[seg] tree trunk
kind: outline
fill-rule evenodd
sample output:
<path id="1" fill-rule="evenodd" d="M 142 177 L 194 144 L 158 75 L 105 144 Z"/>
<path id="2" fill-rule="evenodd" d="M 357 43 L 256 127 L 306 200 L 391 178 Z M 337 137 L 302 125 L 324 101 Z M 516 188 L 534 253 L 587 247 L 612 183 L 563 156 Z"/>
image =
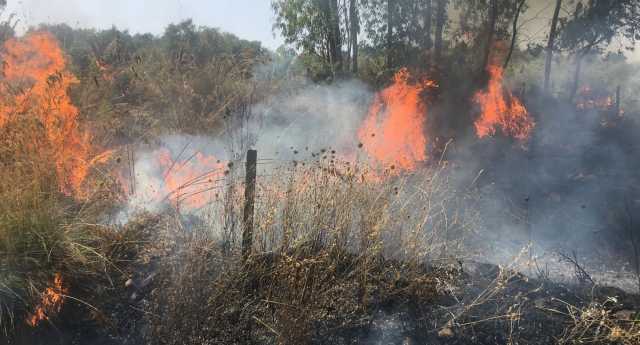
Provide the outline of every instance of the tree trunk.
<path id="1" fill-rule="evenodd" d="M 505 70 L 508 66 L 512 56 L 516 43 L 517 37 L 518 23 L 519 17 L 524 6 L 527 0 L 520 0 L 515 2 L 514 1 L 515 11 L 515 16 L 513 21 L 512 34 L 511 43 L 508 54 L 503 65 L 503 67 Z"/>
<path id="2" fill-rule="evenodd" d="M 560 11 L 562 3 L 562 0 L 557 0 L 551 25 L 548 42 L 546 49 L 546 53 L 544 81 L 544 88 L 545 92 L 549 92 L 550 82 L 550 76 L 552 64 L 553 51 L 555 43 L 557 32 L 557 27 L 559 16 Z"/>
<path id="3" fill-rule="evenodd" d="M 393 58 L 393 26 L 394 18 L 393 14 L 395 0 L 387 0 L 387 34 L 386 39 L 387 47 L 386 62 L 387 68 L 392 68 Z"/>
<path id="4" fill-rule="evenodd" d="M 350 0 L 343 0 L 342 6 L 344 19 L 345 31 L 345 37 L 342 38 L 346 40 L 346 55 L 344 58 L 345 70 L 351 70 L 352 62 L 351 58 L 352 56 L 352 50 L 351 19 L 351 12 L 350 4 Z"/>
<path id="5" fill-rule="evenodd" d="M 424 21 L 424 48 L 429 51 L 433 45 L 431 34 L 432 28 L 432 0 L 425 0 Z"/>
<path id="6" fill-rule="evenodd" d="M 579 80 L 581 72 L 583 57 L 587 54 L 583 54 L 579 52 L 576 56 L 576 66 L 574 74 L 573 81 L 570 92 L 570 96 L 569 100 L 572 101 L 574 100 L 577 93 L 577 91 L 579 87 Z"/>
<path id="7" fill-rule="evenodd" d="M 359 23 L 359 15 L 358 11 L 357 0 L 350 0 L 349 8 L 350 28 L 350 35 L 351 43 L 350 43 L 352 51 L 351 58 L 352 59 L 351 70 L 353 74 L 357 74 L 358 70 L 358 36 L 360 28 Z"/>
<path id="8" fill-rule="evenodd" d="M 616 117 L 620 115 L 621 105 L 621 87 L 619 84 L 616 89 L 616 94 L 615 109 L 614 109 Z"/>
<path id="9" fill-rule="evenodd" d="M 338 74 L 342 72 L 342 61 L 343 63 L 342 54 L 342 47 L 340 27 L 340 16 L 338 4 L 338 0 L 330 0 L 329 12 L 330 24 L 330 46 L 333 63 Z"/>
<path id="10" fill-rule="evenodd" d="M 436 64 L 441 62 L 443 41 L 443 34 L 444 28 L 447 18 L 447 10 L 448 0 L 437 0 L 436 30 L 435 34 L 434 51 L 434 56 Z"/>
<path id="11" fill-rule="evenodd" d="M 489 62 L 490 54 L 493 47 L 493 42 L 495 34 L 496 24 L 497 19 L 498 7 L 497 0 L 490 0 L 490 16 L 487 25 L 488 32 L 487 39 L 483 56 L 482 70 L 484 71 L 487 69 Z"/>

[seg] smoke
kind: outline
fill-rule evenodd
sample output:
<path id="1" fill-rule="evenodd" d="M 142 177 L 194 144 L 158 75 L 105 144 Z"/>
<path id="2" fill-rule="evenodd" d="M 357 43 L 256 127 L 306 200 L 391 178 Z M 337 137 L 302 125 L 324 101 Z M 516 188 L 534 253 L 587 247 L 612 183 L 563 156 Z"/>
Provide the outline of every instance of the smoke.
<path id="1" fill-rule="evenodd" d="M 290 92 L 284 92 L 274 97 L 267 102 L 257 105 L 254 111 L 257 117 L 253 124 L 256 139 L 255 146 L 261 157 L 276 157 L 280 159 L 300 159 L 311 158 L 310 154 L 325 149 L 332 149 L 344 154 L 354 152 L 358 145 L 356 132 L 366 114 L 373 95 L 361 82 L 352 80 L 338 82 L 332 85 L 318 85 L 308 84 L 301 89 Z"/>
<path id="2" fill-rule="evenodd" d="M 246 149 L 252 148 L 258 151 L 260 160 L 272 163 L 259 166 L 258 175 L 267 175 L 276 167 L 290 163 L 295 160 L 311 160 L 321 152 L 332 151 L 342 157 L 355 158 L 358 146 L 357 133 L 373 97 L 373 93 L 362 82 L 347 80 L 328 85 L 318 85 L 306 80 L 297 80 L 263 102 L 253 106 L 250 114 L 241 118 L 230 116 L 223 135 L 217 138 L 187 135 L 176 133 L 162 137 L 155 143 L 138 146 L 135 150 L 133 166 L 122 173 L 121 183 L 128 194 L 127 202 L 117 217 L 117 222 L 126 222 L 130 216 L 142 211 L 158 212 L 167 207 L 180 207 L 182 212 L 199 213 L 220 198 L 225 186 L 234 181 L 238 182 Z M 265 71 L 282 70 L 281 66 L 268 65 L 259 67 L 256 78 L 263 78 Z"/>
<path id="3" fill-rule="evenodd" d="M 637 137 L 632 134 L 638 127 L 635 113 L 615 114 L 614 104 L 605 108 L 579 109 L 575 105 L 539 94 L 534 90 L 527 95 L 526 104 L 536 123 L 532 137 L 523 145 L 498 135 L 494 137 L 478 140 L 467 138 L 458 142 L 456 147 L 447 158 L 462 166 L 457 172 L 459 183 L 468 183 L 474 172 L 483 171 L 476 187 L 483 200 L 480 204 L 484 230 L 482 244 L 493 249 L 486 252 L 485 260 L 504 263 L 514 252 L 530 243 L 536 255 L 549 257 L 558 252 L 567 253 L 575 252 L 590 269 L 596 270 L 596 263 L 618 268 L 631 259 L 630 236 L 632 218 L 640 212 L 638 193 L 637 156 L 639 145 Z"/>
<path id="4" fill-rule="evenodd" d="M 448 170 L 455 189 L 462 192 L 473 190 L 481 198 L 477 205 L 482 219 L 474 246 L 491 249 L 484 252 L 483 261 L 504 262 L 530 243 L 536 255 L 575 251 L 591 260 L 612 263 L 629 260 L 628 224 L 635 214 L 640 214 L 640 200 L 638 192 L 629 186 L 638 185 L 637 140 L 634 134 L 637 123 L 631 110 L 615 116 L 610 104 L 603 108 L 579 108 L 574 104 L 548 97 L 533 89 L 525 95 L 523 102 L 536 124 L 529 139 L 524 141 L 508 137 L 499 131 L 493 136 L 477 138 L 473 130 L 460 133 L 443 158 L 454 168 Z M 200 153 L 205 157 L 215 157 L 223 166 L 236 161 L 235 168 L 226 168 L 231 177 L 216 175 L 215 181 L 197 188 L 208 189 L 202 196 L 210 203 L 216 201 L 223 185 L 242 175 L 240 161 L 247 147 L 257 149 L 260 160 L 274 163 L 259 165 L 258 175 L 268 175 L 275 166 L 289 164 L 293 161 L 311 160 L 324 150 L 335 150 L 339 156 L 356 160 L 367 159 L 366 153 L 357 149 L 360 144 L 358 134 L 377 95 L 360 81 L 344 80 L 329 84 L 319 84 L 279 75 L 286 83 L 277 94 L 252 107 L 251 116 L 232 124 L 224 137 L 216 139 L 175 134 L 163 138 L 159 148 L 150 147 L 140 148 L 136 154 L 136 192 L 130 197 L 127 214 L 140 209 L 158 211 L 171 202 L 174 191 L 167 187 L 166 176 L 179 173 L 188 159 Z M 285 73 L 296 61 L 286 61 L 277 65 L 260 66 L 255 78 L 264 78 L 266 73 Z M 167 151 L 177 163 L 168 174 L 166 166 L 158 166 L 158 156 Z M 436 98 L 428 109 L 443 109 Z M 481 109 L 471 109 L 477 118 Z M 194 175 L 207 173 L 205 168 Z M 201 210 L 203 205 L 199 203 L 195 211 Z M 439 133 L 428 133 L 431 138 Z M 474 128 L 472 120 L 467 127 Z M 184 206 L 182 212 L 191 212 Z"/>
<path id="5" fill-rule="evenodd" d="M 229 155 L 223 142 L 200 136 L 174 134 L 163 137 L 153 145 L 147 144 L 135 148 L 134 161 L 129 168 L 120 173 L 120 182 L 125 190 L 126 198 L 126 204 L 116 217 L 116 223 L 125 223 L 130 216 L 143 211 L 152 212 L 159 212 L 168 207 L 184 207 L 186 211 L 196 211 L 204 208 L 219 192 L 219 186 L 224 185 L 224 176 L 228 171 Z"/>

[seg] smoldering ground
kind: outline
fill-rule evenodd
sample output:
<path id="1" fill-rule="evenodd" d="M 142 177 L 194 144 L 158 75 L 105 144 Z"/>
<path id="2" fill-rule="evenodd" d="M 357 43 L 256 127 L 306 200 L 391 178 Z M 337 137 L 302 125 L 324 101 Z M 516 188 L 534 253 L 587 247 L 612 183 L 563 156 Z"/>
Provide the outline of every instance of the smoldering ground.
<path id="1" fill-rule="evenodd" d="M 476 183 L 483 201 L 479 204 L 488 245 L 493 249 L 488 255 L 498 262 L 506 260 L 514 251 L 530 241 L 537 255 L 550 257 L 557 263 L 557 253 L 575 253 L 585 265 L 596 271 L 635 270 L 634 246 L 638 235 L 632 220 L 639 211 L 638 191 L 632 187 L 638 183 L 637 166 L 638 140 L 632 133 L 638 129 L 636 114 L 614 114 L 614 107 L 603 109 L 577 109 L 571 104 L 560 102 L 534 92 L 527 94 L 526 105 L 536 120 L 536 126 L 532 137 L 526 143 L 518 143 L 498 136 L 484 140 L 468 139 L 450 151 L 449 159 L 462 165 L 458 171 L 461 181 L 468 181 L 475 171 L 483 171 Z"/>

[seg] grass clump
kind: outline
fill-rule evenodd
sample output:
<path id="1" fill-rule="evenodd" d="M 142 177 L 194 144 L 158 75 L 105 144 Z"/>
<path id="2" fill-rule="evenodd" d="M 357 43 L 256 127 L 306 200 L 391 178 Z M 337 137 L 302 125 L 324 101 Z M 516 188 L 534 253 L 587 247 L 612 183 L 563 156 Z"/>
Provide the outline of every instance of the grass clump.
<path id="1" fill-rule="evenodd" d="M 63 303 L 70 301 L 90 307 L 91 303 L 79 299 L 83 290 L 92 289 L 101 283 L 107 271 L 113 270 L 109 253 L 102 250 L 110 243 L 103 226 L 97 225 L 102 210 L 111 202 L 105 187 L 96 186 L 89 197 L 81 202 L 64 193 L 51 144 L 46 139 L 45 130 L 38 120 L 30 120 L 29 114 L 24 114 L 0 127 L 0 332 L 7 338 L 13 337 L 16 332 L 29 332 L 39 323 L 46 323 L 55 319 Z"/>
<path id="2" fill-rule="evenodd" d="M 601 302 L 596 300 L 583 306 L 578 306 L 567 304 L 564 313 L 568 321 L 568 325 L 558 342 L 560 344 L 613 344 L 630 345 L 640 343 L 640 315 L 637 310 L 617 310 L 619 303 L 615 297 L 610 297 Z"/>

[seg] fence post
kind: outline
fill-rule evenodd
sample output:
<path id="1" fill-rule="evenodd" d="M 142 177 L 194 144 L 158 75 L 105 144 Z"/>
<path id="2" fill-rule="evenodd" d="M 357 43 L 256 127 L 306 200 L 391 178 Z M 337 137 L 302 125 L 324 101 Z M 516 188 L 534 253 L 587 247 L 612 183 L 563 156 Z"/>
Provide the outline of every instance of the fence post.
<path id="1" fill-rule="evenodd" d="M 256 176 L 257 166 L 257 150 L 248 150 L 246 160 L 245 198 L 243 221 L 244 225 L 242 239 L 242 250 L 243 260 L 246 260 L 251 251 L 253 240 L 254 212 Z"/>
<path id="2" fill-rule="evenodd" d="M 615 116 L 619 116 L 621 107 L 620 105 L 621 99 L 621 87 L 619 84 L 616 89 L 615 109 Z"/>

